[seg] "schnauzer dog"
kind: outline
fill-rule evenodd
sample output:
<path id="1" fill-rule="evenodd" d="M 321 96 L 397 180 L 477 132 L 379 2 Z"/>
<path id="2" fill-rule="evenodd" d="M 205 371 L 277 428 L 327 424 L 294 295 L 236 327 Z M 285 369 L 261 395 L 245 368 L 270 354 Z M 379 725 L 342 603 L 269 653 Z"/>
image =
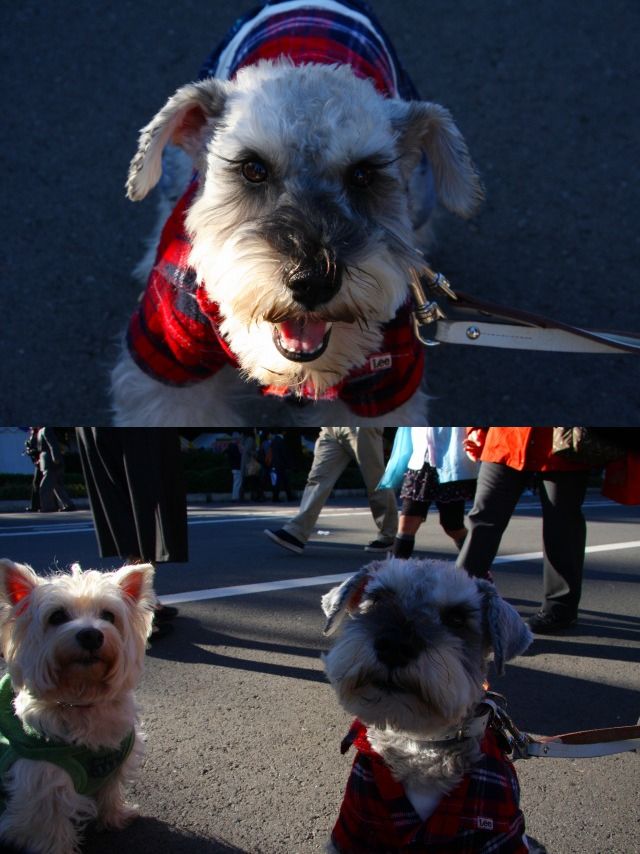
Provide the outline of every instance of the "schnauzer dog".
<path id="1" fill-rule="evenodd" d="M 490 724 L 490 705 L 484 705 L 487 662 L 492 654 L 497 671 L 502 672 L 506 661 L 526 650 L 533 637 L 515 610 L 499 597 L 492 583 L 472 577 L 445 562 L 391 559 L 369 565 L 321 599 L 330 635 L 348 612 L 349 616 L 331 650 L 324 657 L 325 670 L 342 706 L 357 718 L 343 744 L 343 753 L 354 743 L 357 753 L 329 850 L 354 854 L 382 854 L 386 852 L 525 852 L 533 850 L 524 834 L 524 819 L 519 807 L 519 784 L 500 737 Z"/>
<path id="2" fill-rule="evenodd" d="M 142 200 L 162 177 L 162 220 L 172 211 L 139 271 L 149 282 L 129 326 L 126 347 L 111 377 L 117 425 L 200 426 L 215 424 L 410 424 L 425 420 L 424 350 L 413 334 L 408 280 L 421 254 L 416 248 L 437 200 L 464 218 L 473 212 L 483 193 L 464 140 L 448 111 L 435 103 L 420 101 L 390 42 L 366 5 L 358 0 L 275 0 L 239 20 L 203 68 L 200 79 L 179 89 L 142 131 L 126 184 L 129 199 Z"/>
<path id="3" fill-rule="evenodd" d="M 0 682 L 0 789 L 3 801 L 0 816 L 0 842 L 34 854 L 79 854 L 82 830 L 88 821 L 97 819 L 102 827 L 120 829 L 138 815 L 124 803 L 123 788 L 141 763 L 143 751 L 134 692 L 142 672 L 146 643 L 151 627 L 155 597 L 152 589 L 153 567 L 149 565 L 128 566 L 114 572 L 83 571 L 75 564 L 70 573 L 39 578 L 30 567 L 0 559 L 0 615 L 2 650 L 9 671 Z"/>

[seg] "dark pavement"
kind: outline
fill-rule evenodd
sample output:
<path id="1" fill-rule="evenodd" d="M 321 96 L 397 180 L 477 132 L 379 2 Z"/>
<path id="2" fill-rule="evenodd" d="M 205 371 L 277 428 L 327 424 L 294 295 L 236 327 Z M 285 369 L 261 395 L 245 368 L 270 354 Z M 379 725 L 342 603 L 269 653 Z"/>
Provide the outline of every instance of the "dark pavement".
<path id="1" fill-rule="evenodd" d="M 636 0 L 540 2 L 445 0 L 377 0 L 373 5 L 424 96 L 450 108 L 463 131 L 486 186 L 487 200 L 479 216 L 468 224 L 443 215 L 433 261 L 457 287 L 472 294 L 584 326 L 638 331 L 640 327 L 637 149 L 639 114 L 637 107 L 640 7 Z M 123 184 L 139 130 L 177 87 L 194 77 L 202 60 L 238 14 L 254 6 L 254 0 L 167 3 L 163 0 L 120 0 L 117 4 L 25 1 L 0 5 L 0 40 L 5 96 L 0 153 L 3 193 L 0 220 L 5 243 L 2 276 L 3 333 L 0 348 L 3 375 L 0 422 L 100 424 L 108 421 L 107 372 L 117 353 L 116 342 L 135 304 L 139 289 L 130 276 L 155 217 L 153 200 L 137 206 L 125 200 Z M 619 424 L 638 423 L 638 357 L 539 354 L 442 346 L 428 351 L 432 423 L 580 423 L 587 412 Z"/>
<path id="2" fill-rule="evenodd" d="M 320 852 L 336 817 L 352 758 L 340 755 L 339 744 L 349 725 L 323 676 L 320 652 L 326 648 L 319 597 L 335 583 L 332 576 L 353 572 L 372 558 L 362 548 L 372 536 L 373 523 L 363 498 L 345 498 L 329 502 L 302 557 L 285 552 L 264 537 L 262 528 L 279 526 L 293 511 L 294 505 L 215 505 L 190 508 L 190 563 L 159 566 L 156 588 L 165 601 L 175 601 L 181 610 L 173 633 L 152 645 L 139 695 L 148 742 L 146 766 L 132 793 L 143 816 L 125 832 L 88 836 L 86 854 L 157 854 L 245 853 L 257 854 L 310 854 Z M 528 653 L 509 664 L 504 678 L 491 678 L 493 688 L 506 694 L 513 719 L 524 730 L 543 735 L 636 722 L 639 714 L 640 619 L 638 613 L 639 509 L 616 506 L 592 491 L 587 499 L 588 541 L 580 623 L 562 635 L 537 638 Z M 587 760 L 521 760 L 518 765 L 528 831 L 554 854 L 636 854 L 640 851 L 640 759 L 636 753 Z M 43 569 L 79 560 L 83 566 L 112 566 L 114 561 L 96 561 L 96 544 L 88 512 L 73 514 L 0 514 L 0 552 Z M 526 618 L 537 609 L 541 588 L 541 531 L 538 499 L 522 500 L 507 530 L 495 569 L 497 587 Z M 432 514 L 417 535 L 419 555 L 454 558 L 451 544 Z"/>

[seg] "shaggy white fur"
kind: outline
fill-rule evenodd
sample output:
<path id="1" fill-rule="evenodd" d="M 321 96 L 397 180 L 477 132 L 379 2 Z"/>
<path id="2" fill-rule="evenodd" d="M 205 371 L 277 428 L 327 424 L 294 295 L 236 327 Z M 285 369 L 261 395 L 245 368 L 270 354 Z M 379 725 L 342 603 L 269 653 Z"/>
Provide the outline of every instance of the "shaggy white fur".
<path id="1" fill-rule="evenodd" d="M 134 690 L 142 674 L 147 637 L 151 629 L 155 596 L 152 589 L 153 568 L 150 564 L 125 567 L 115 572 L 82 571 L 76 564 L 70 573 L 41 578 L 30 567 L 0 559 L 0 611 L 2 648 L 15 694 L 14 709 L 23 726 L 54 742 L 77 745 L 93 750 L 118 749 L 133 730 L 135 734 L 133 748 L 121 766 L 108 778 L 95 797 L 77 793 L 70 774 L 52 762 L 18 758 L 5 775 L 1 784 L 7 795 L 5 809 L 0 818 L 0 840 L 37 854 L 75 854 L 80 851 L 82 829 L 88 821 L 96 818 L 103 827 L 122 828 L 138 814 L 124 803 L 124 785 L 135 775 L 144 754 Z"/>

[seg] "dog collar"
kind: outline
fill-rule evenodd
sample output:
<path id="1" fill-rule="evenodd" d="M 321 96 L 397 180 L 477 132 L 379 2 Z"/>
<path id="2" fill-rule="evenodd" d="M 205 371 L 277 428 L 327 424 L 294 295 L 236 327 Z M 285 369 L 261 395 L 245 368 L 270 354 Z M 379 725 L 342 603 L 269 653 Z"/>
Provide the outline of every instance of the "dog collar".
<path id="1" fill-rule="evenodd" d="M 461 742 L 473 738 L 481 738 L 484 734 L 489 723 L 494 713 L 492 701 L 483 701 L 480 707 L 487 706 L 486 711 L 473 717 L 465 722 L 459 727 L 453 730 L 448 731 L 436 738 L 411 738 L 411 741 L 419 747 L 424 747 L 430 749 L 450 746 L 455 743 Z"/>

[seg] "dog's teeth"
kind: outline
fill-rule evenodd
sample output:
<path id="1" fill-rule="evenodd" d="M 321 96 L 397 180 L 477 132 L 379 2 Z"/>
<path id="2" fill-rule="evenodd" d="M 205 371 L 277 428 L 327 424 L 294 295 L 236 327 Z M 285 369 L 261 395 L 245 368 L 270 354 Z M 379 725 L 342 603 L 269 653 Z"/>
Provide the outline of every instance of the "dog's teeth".
<path id="1" fill-rule="evenodd" d="M 302 318 L 283 321 L 277 325 L 279 341 L 281 348 L 290 354 L 303 354 L 307 356 L 319 353 L 324 349 L 326 342 L 326 336 L 332 324 L 321 321 L 312 321 Z"/>

